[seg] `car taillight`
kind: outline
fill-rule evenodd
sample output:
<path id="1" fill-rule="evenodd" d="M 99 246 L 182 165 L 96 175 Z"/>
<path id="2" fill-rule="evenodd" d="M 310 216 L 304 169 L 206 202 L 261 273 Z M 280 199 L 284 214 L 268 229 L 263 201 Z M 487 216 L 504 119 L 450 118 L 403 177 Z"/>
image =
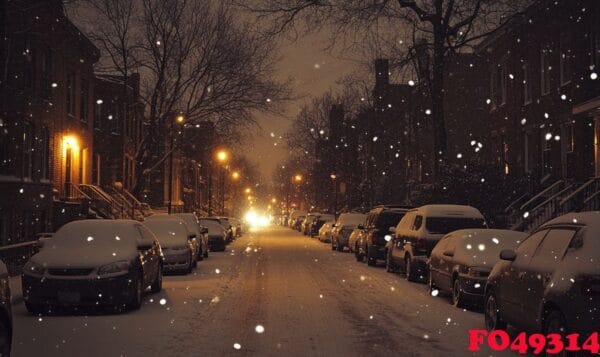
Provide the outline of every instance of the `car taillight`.
<path id="1" fill-rule="evenodd" d="M 600 276 L 588 276 L 583 279 L 582 289 L 582 293 L 585 295 L 590 296 L 600 296 Z"/>

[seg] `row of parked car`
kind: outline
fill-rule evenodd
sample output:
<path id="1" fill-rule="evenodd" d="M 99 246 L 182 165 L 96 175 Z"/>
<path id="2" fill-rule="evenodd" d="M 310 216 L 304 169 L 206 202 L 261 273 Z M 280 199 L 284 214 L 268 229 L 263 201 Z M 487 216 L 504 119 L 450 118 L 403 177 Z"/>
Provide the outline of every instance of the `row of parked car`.
<path id="1" fill-rule="evenodd" d="M 408 281 L 427 283 L 432 295 L 449 295 L 453 305 L 461 308 L 470 307 L 483 308 L 485 324 L 489 330 L 506 328 L 509 324 L 521 329 L 542 332 L 579 333 L 584 336 L 600 329 L 600 212 L 571 213 L 548 222 L 529 234 L 510 230 L 490 229 L 480 211 L 470 206 L 454 205 L 430 205 L 414 208 L 398 205 L 375 206 L 368 214 L 343 213 L 334 221 L 330 215 L 298 212 L 290 216 L 289 226 L 309 234 L 316 231 L 301 228 L 307 225 L 320 226 L 318 234 L 319 240 L 331 243 L 331 250 L 352 252 L 358 261 L 374 266 L 382 260 L 389 273 L 402 273 Z"/>
<path id="2" fill-rule="evenodd" d="M 242 235 L 244 228 L 240 221 L 231 217 L 198 217 L 193 213 L 157 214 L 148 217 L 142 222 L 131 220 L 81 220 L 68 223 L 52 234 L 46 234 L 38 242 L 39 252 L 31 257 L 24 266 L 21 280 L 24 304 L 30 313 L 39 314 L 58 308 L 78 309 L 82 307 L 110 307 L 118 309 L 137 309 L 141 307 L 143 295 L 147 292 L 156 293 L 162 289 L 163 274 L 170 273 L 190 274 L 200 261 L 209 257 L 209 252 L 224 251 L 229 243 Z M 12 337 L 11 295 L 7 267 L 0 261 L 0 356 L 9 356 Z"/>

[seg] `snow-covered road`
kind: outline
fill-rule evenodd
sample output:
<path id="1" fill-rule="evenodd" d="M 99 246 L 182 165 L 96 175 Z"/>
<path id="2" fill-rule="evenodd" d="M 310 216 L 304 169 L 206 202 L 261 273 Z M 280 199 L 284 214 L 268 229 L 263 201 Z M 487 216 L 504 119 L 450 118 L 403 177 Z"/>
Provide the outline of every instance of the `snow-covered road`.
<path id="1" fill-rule="evenodd" d="M 400 275 L 386 273 L 383 268 L 374 268 L 355 262 L 353 254 L 332 252 L 329 246 L 285 228 L 273 227 L 247 234 L 230 245 L 225 253 L 212 253 L 191 276 L 166 276 L 162 293 L 146 296 L 142 309 L 134 312 L 72 316 L 30 316 L 21 303 L 14 307 L 15 329 L 13 356 L 220 356 L 224 355 L 347 356 L 381 355 L 426 356 L 468 356 L 468 328 L 484 328 L 482 314 L 453 308 L 447 299 L 429 296 L 425 285 L 406 282 Z"/>

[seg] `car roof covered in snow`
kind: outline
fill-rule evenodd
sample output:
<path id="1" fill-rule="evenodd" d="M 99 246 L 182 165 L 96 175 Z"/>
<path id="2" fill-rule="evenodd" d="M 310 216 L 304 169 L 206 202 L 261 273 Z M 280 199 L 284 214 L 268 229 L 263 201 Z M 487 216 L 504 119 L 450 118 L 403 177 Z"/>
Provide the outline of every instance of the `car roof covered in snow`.
<path id="1" fill-rule="evenodd" d="M 591 212 L 586 212 L 570 213 L 560 216 L 549 221 L 543 224 L 540 228 L 555 225 L 559 225 L 563 224 L 570 225 L 576 224 L 577 225 L 584 225 L 590 227 L 592 227 L 597 230 L 600 230 L 600 211 L 589 211 Z"/>
<path id="2" fill-rule="evenodd" d="M 472 217 L 483 218 L 482 213 L 477 209 L 471 206 L 463 205 L 441 204 L 432 204 L 430 205 L 426 205 L 410 210 L 410 212 L 418 212 L 426 216 L 443 217 L 453 217 L 457 216 L 462 217 Z"/>
<path id="3" fill-rule="evenodd" d="M 479 243 L 477 242 L 490 240 L 497 238 L 500 242 L 504 239 L 516 242 L 518 243 L 528 236 L 528 233 L 518 231 L 498 229 L 462 229 L 447 234 L 455 239 L 460 239 L 466 242 Z"/>

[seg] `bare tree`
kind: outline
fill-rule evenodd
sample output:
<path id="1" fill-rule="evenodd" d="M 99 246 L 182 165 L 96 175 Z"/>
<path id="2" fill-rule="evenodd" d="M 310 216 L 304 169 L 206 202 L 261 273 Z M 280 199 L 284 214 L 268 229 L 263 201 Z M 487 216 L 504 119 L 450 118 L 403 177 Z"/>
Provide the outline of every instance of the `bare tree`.
<path id="1" fill-rule="evenodd" d="M 274 66 L 277 60 L 277 50 L 270 39 L 252 30 L 248 25 L 237 18 L 229 5 L 207 1 L 176 0 L 172 1 L 154 0 L 85 0 L 80 13 L 86 12 L 93 22 L 85 24 L 104 54 L 102 70 L 127 76 L 134 72 L 141 73 L 141 96 L 146 108 L 146 131 L 136 156 L 137 174 L 134 193 L 139 194 L 144 188 L 153 168 L 157 168 L 169 153 L 159 149 L 164 146 L 163 134 L 176 112 L 186 115 L 187 127 L 193 128 L 194 124 L 209 121 L 213 122 L 217 135 L 236 133 L 236 128 L 254 124 L 253 114 L 257 111 L 277 112 L 280 108 L 277 104 L 289 98 L 289 83 L 281 83 L 274 80 Z"/>
<path id="2" fill-rule="evenodd" d="M 427 68 L 416 69 L 426 90 L 431 107 L 431 114 L 434 130 L 435 151 L 437 156 L 436 165 L 446 157 L 446 132 L 443 109 L 445 72 L 448 58 L 452 53 L 468 50 L 484 37 L 502 28 L 511 19 L 510 15 L 517 13 L 527 4 L 536 0 L 348 0 L 254 0 L 239 4 L 257 15 L 260 20 L 264 20 L 269 35 L 290 34 L 297 36 L 303 32 L 326 28 L 332 32 L 331 38 L 332 46 L 337 42 L 342 51 L 355 50 L 359 48 L 378 53 L 387 52 L 395 52 L 399 65 L 411 64 L 419 56 L 427 55 L 428 61 L 422 61 L 421 65 L 426 64 Z"/>

